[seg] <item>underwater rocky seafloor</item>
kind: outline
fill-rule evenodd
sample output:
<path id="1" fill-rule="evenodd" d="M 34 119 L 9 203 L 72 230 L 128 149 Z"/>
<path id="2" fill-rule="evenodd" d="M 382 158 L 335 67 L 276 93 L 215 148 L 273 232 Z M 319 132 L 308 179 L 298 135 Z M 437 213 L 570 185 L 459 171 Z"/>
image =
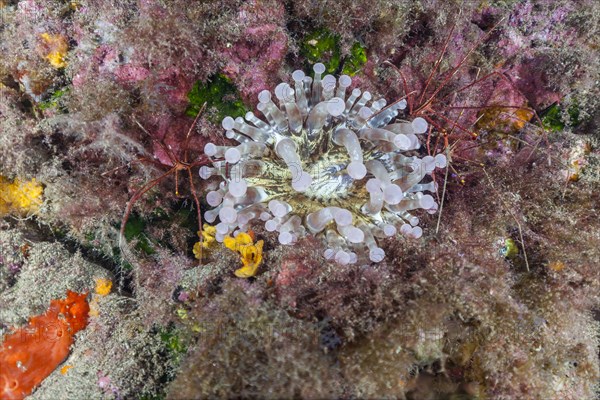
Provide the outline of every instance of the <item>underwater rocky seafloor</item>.
<path id="1" fill-rule="evenodd" d="M 600 56 L 600 4 L 593 0 L 369 1 L 133 1 L 0 0 L 0 336 L 0 398 L 50 399 L 351 398 L 448 399 L 598 399 L 600 319 Z M 238 224 L 249 234 L 236 234 L 216 216 L 199 230 L 198 203 L 203 216 L 222 200 L 206 200 L 210 192 L 229 200 L 218 176 L 199 176 L 200 168 L 218 162 L 220 146 L 211 160 L 206 159 L 205 145 L 238 146 L 225 132 L 223 118 L 259 114 L 270 103 L 256 100 L 263 90 L 274 92 L 280 81 L 293 85 L 292 72 L 299 69 L 312 77 L 314 64 L 323 63 L 327 75 L 351 77 L 352 85 L 392 105 L 405 98 L 408 107 L 398 111 L 397 121 L 424 118 L 431 130 L 416 136 L 419 145 L 401 153 L 413 159 L 444 154 L 448 163 L 424 175 L 423 185 L 436 181 L 435 204 L 409 211 L 420 220 L 423 236 L 406 234 L 405 225 L 369 227 L 385 257 L 364 260 L 362 252 L 330 245 L 352 235 L 340 222 L 332 241 L 301 227 L 271 229 L 256 216 Z M 342 198 L 340 207 L 364 211 L 363 203 L 377 201 L 369 189 Z M 367 147 L 372 142 L 388 151 L 392 147 L 373 132 L 370 140 L 360 137 L 366 159 L 381 154 Z M 302 210 L 301 191 L 282 191 L 280 199 Z M 422 196 L 402 189 L 406 199 L 419 202 Z M 386 196 L 384 212 L 398 206 Z M 262 153 L 264 161 L 277 159 L 274 151 Z M 367 178 L 377 173 L 369 159 Z M 337 256 L 324 257 L 329 247 Z"/>

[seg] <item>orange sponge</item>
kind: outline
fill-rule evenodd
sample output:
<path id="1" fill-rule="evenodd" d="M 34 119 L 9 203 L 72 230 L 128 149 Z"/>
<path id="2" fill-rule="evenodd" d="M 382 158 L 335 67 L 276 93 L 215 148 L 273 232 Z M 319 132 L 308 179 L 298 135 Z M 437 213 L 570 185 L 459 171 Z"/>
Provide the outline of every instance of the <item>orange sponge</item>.
<path id="1" fill-rule="evenodd" d="M 75 333 L 87 326 L 89 307 L 86 297 L 88 293 L 80 294 L 68 290 L 66 299 L 52 300 L 49 309 L 42 315 L 31 317 L 28 326 L 14 330 L 11 334 L 6 335 L 0 348 L 0 400 L 22 399 L 27 396 L 55 369 L 61 364 L 68 355 Z"/>

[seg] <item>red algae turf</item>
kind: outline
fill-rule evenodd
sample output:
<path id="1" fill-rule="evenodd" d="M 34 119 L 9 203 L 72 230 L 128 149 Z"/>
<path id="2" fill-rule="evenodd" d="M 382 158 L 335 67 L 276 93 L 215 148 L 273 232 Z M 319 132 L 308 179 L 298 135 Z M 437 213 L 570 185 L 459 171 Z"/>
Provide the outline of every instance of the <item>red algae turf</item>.
<path id="1" fill-rule="evenodd" d="M 52 300 L 49 308 L 44 314 L 32 317 L 26 327 L 19 328 L 5 336 L 0 351 L 0 400 L 7 400 L 22 399 L 27 396 L 55 369 L 63 362 L 68 355 L 76 333 L 86 327 L 88 320 L 89 305 L 86 299 L 87 293 L 81 294 L 67 290 L 67 298 L 58 300 Z"/>

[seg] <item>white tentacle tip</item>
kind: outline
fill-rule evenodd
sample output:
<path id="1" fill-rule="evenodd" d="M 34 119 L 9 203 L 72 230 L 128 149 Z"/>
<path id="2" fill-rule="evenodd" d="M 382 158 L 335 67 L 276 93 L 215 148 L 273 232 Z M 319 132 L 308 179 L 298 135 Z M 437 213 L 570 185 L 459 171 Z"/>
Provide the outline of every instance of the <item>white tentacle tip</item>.
<path id="1" fill-rule="evenodd" d="M 335 213 L 334 218 L 336 222 L 339 226 L 346 226 L 351 224 L 353 219 L 352 214 L 351 212 L 345 209 L 340 209 Z"/>
<path id="2" fill-rule="evenodd" d="M 228 116 L 224 118 L 222 122 L 222 127 L 226 130 L 232 130 L 234 127 L 235 122 L 233 118 L 229 116 Z"/>
<path id="3" fill-rule="evenodd" d="M 335 117 L 340 116 L 345 110 L 345 104 L 344 100 L 338 97 L 335 97 L 327 101 L 327 110 L 329 114 Z"/>
<path id="4" fill-rule="evenodd" d="M 369 253 L 369 259 L 373 262 L 378 263 L 382 261 L 385 257 L 385 251 L 378 247 L 374 247 L 376 248 L 371 249 Z"/>
<path id="5" fill-rule="evenodd" d="M 342 265 L 346 265 L 350 263 L 351 259 L 350 254 L 342 250 L 339 250 L 335 255 L 335 261 L 340 264 Z"/>
<path id="6" fill-rule="evenodd" d="M 423 118 L 422 117 L 418 117 L 413 120 L 411 124 L 413 129 L 416 134 L 422 134 L 426 132 L 427 132 L 428 125 L 427 121 Z"/>
<path id="7" fill-rule="evenodd" d="M 292 183 L 292 188 L 297 191 L 299 192 L 303 192 L 307 190 L 309 188 L 312 183 L 312 177 L 307 173 L 303 171 L 300 175 L 300 176 L 293 180 Z"/>
<path id="8" fill-rule="evenodd" d="M 385 187 L 385 188 L 383 192 L 384 194 L 384 199 L 388 204 L 395 205 L 400 203 L 403 198 L 403 193 L 400 187 L 394 184 L 390 184 Z"/>
<path id="9" fill-rule="evenodd" d="M 324 64 L 322 63 L 316 63 L 315 65 L 314 63 L 313 69 L 316 74 L 321 74 L 325 72 L 326 68 Z"/>
<path id="10" fill-rule="evenodd" d="M 247 191 L 247 182 L 243 179 L 238 179 L 240 180 L 233 181 L 229 183 L 229 193 L 235 197 L 241 197 L 245 195 Z"/>
<path id="11" fill-rule="evenodd" d="M 230 224 L 236 223 L 235 222 L 237 218 L 237 211 L 232 207 L 223 207 L 219 212 L 219 217 L 223 223 Z"/>
<path id="12" fill-rule="evenodd" d="M 203 179 L 205 180 L 210 178 L 212 176 L 213 168 L 211 168 L 207 166 L 201 166 L 199 170 L 199 176 Z"/>
<path id="13" fill-rule="evenodd" d="M 213 143 L 207 143 L 204 148 L 204 153 L 208 156 L 210 157 L 214 156 L 217 152 L 217 146 Z"/>
<path id="14" fill-rule="evenodd" d="M 227 162 L 231 164 L 235 164 L 236 163 L 240 160 L 241 156 L 241 152 L 236 148 L 228 148 L 230 149 L 226 150 L 224 155 Z"/>
<path id="15" fill-rule="evenodd" d="M 357 161 L 353 161 L 348 164 L 347 169 L 349 176 L 356 180 L 358 180 L 362 179 L 366 176 L 367 170 L 365 166 L 362 162 Z"/>

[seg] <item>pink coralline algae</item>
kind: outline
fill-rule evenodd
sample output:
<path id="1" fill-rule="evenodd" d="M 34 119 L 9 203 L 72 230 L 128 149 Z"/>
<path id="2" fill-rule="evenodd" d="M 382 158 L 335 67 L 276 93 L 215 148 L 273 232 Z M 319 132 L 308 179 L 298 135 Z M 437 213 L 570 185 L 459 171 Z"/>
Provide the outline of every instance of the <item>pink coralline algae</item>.
<path id="1" fill-rule="evenodd" d="M 122 65 L 117 67 L 114 73 L 116 78 L 121 82 L 125 83 L 141 81 L 145 79 L 150 75 L 150 71 L 148 69 L 141 66 L 132 65 L 128 64 L 129 65 Z"/>
<path id="2" fill-rule="evenodd" d="M 188 104 L 188 92 L 191 90 L 193 83 L 192 77 L 185 73 L 183 69 L 175 66 L 162 70 L 158 75 L 157 81 L 154 87 L 158 93 L 164 95 L 167 101 L 174 107 L 184 109 Z"/>
<path id="3" fill-rule="evenodd" d="M 565 93 L 561 93 L 556 82 L 551 82 L 552 70 L 548 67 L 559 68 L 564 64 L 559 58 L 561 51 L 581 43 L 581 37 L 585 32 L 580 31 L 579 25 L 574 23 L 574 14 L 579 7 L 573 2 L 567 2 L 555 5 L 551 1 L 547 4 L 539 4 L 529 1 L 516 4 L 506 22 L 502 27 L 502 33 L 497 45 L 500 55 L 507 61 L 505 71 L 506 75 L 513 77 L 516 88 L 525 94 L 531 107 L 541 109 L 559 101 Z M 482 13 L 492 15 L 501 11 L 490 7 Z M 557 76 L 563 75 L 554 71 Z"/>
<path id="4" fill-rule="evenodd" d="M 512 68 L 508 73 L 517 77 L 515 80 L 515 86 L 523 93 L 527 93 L 527 99 L 532 107 L 539 109 L 546 107 L 561 100 L 562 94 L 558 92 L 556 88 L 553 88 L 549 82 L 548 73 L 536 67 L 540 65 L 552 63 L 551 57 L 542 55 L 531 58 Z"/>
<path id="5" fill-rule="evenodd" d="M 265 5 L 254 2 L 248 2 L 241 10 L 238 17 L 241 24 L 245 27 L 241 39 L 225 50 L 224 56 L 228 60 L 223 72 L 237 84 L 241 97 L 248 103 L 252 103 L 260 91 L 273 86 L 277 83 L 277 72 L 283 63 L 288 47 L 288 37 L 283 27 L 273 22 L 277 20 L 276 15 L 283 15 L 283 4 L 269 2 Z M 267 4 L 272 4 L 272 9 Z"/>

